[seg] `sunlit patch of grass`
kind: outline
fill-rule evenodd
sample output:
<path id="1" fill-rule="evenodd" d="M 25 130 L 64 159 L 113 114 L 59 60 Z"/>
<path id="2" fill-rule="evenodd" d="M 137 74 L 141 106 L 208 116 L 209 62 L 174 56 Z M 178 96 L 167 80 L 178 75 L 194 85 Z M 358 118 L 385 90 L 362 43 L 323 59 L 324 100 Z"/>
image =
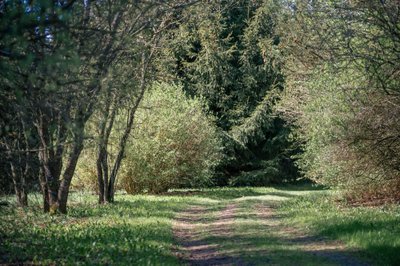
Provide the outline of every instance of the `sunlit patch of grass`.
<path id="1" fill-rule="evenodd" d="M 289 224 L 306 228 L 313 234 L 326 236 L 332 239 L 338 239 L 344 242 L 347 246 L 361 251 L 369 258 L 373 260 L 380 265 L 398 265 L 400 258 L 400 206 L 396 205 L 389 205 L 378 207 L 352 207 L 338 204 L 330 193 L 317 193 L 287 201 L 282 205 L 281 214 L 285 216 Z"/>
<path id="2" fill-rule="evenodd" d="M 234 229 L 235 241 L 233 242 L 226 241 L 224 248 L 236 250 L 240 257 L 254 265 L 336 265 L 324 257 L 316 256 L 301 249 L 292 243 L 285 242 L 280 235 L 281 227 L 281 220 L 275 216 L 275 210 L 280 205 L 282 200 L 289 200 L 291 196 L 286 197 L 283 195 L 276 196 L 282 192 L 272 191 L 268 196 L 268 194 L 263 197 L 250 197 L 237 201 L 238 207 L 235 217 Z M 261 213 L 262 206 L 273 209 L 271 210 L 262 210 L 269 213 Z M 252 248 L 240 248 L 249 246 Z"/>
<path id="3" fill-rule="evenodd" d="M 209 201 L 198 198 L 185 198 L 178 196 L 141 196 L 117 195 L 115 204 L 97 205 L 95 196 L 87 194 L 72 194 L 68 216 L 42 214 L 38 205 L 32 202 L 33 206 L 25 209 L 2 208 L 1 212 L 0 225 L 0 236 L 1 242 L 0 251 L 1 261 L 18 263 L 25 262 L 32 262 L 38 264 L 74 264 L 91 265 L 95 264 L 126 265 L 176 265 L 180 262 L 171 252 L 174 241 L 172 231 L 172 219 L 181 211 L 191 204 L 204 204 Z"/>
<path id="4" fill-rule="evenodd" d="M 233 201 L 239 202 L 242 201 L 256 200 L 267 201 L 280 201 L 287 200 L 288 198 L 288 197 L 276 195 L 263 195 L 259 196 L 251 196 L 238 198 Z"/>
<path id="5" fill-rule="evenodd" d="M 40 207 L 41 201 L 40 195 L 31 195 L 29 208 L 0 207 L 0 262 L 12 263 L 31 262 L 38 264 L 125 265 L 179 265 L 180 261 L 173 254 L 175 242 L 172 230 L 173 220 L 183 212 L 194 207 L 199 207 L 205 212 L 200 212 L 193 221 L 198 231 L 196 237 L 222 249 L 229 256 L 236 256 L 256 265 L 274 264 L 283 265 L 328 265 L 332 263 L 322 256 L 316 256 L 294 243 L 285 241 L 292 232 L 279 232 L 283 223 L 307 232 L 314 236 L 325 236 L 342 241 L 350 247 L 371 258 L 378 264 L 387 265 L 395 265 L 400 259 L 400 207 L 395 205 L 380 207 L 346 207 L 333 201 L 330 191 L 308 185 L 299 186 L 260 188 L 219 188 L 195 190 L 177 190 L 158 196 L 117 194 L 115 204 L 97 205 L 97 196 L 87 193 L 76 192 L 71 194 L 68 215 L 53 215 L 43 214 Z M 235 206 L 233 221 L 228 221 L 226 227 L 233 229 L 231 233 L 215 235 L 210 229 L 210 225 L 221 218 L 221 212 L 230 204 Z M 8 197 L 0 200 L 12 203 L 15 199 Z"/>

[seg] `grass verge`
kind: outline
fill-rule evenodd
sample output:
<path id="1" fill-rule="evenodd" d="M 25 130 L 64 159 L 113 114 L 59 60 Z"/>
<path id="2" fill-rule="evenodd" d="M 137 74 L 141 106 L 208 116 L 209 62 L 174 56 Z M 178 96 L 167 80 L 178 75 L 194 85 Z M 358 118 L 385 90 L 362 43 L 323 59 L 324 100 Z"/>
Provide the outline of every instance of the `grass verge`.
<path id="1" fill-rule="evenodd" d="M 54 264 L 61 265 L 172 265 L 180 264 L 171 251 L 174 241 L 171 227 L 172 221 L 176 214 L 191 204 L 206 204 L 207 199 L 196 197 L 187 198 L 180 196 L 139 196 L 120 195 L 116 197 L 116 203 L 100 206 L 96 204 L 96 198 L 88 194 L 75 193 L 71 195 L 69 212 L 67 216 L 43 214 L 37 203 L 26 209 L 4 208 L 0 209 L 0 263 L 32 263 L 42 265 Z"/>
<path id="2" fill-rule="evenodd" d="M 388 205 L 377 207 L 352 207 L 341 204 L 334 200 L 335 196 L 328 191 L 322 192 L 312 192 L 307 195 L 294 198 L 287 201 L 283 202 L 280 208 L 280 213 L 284 216 L 287 223 L 294 226 L 306 229 L 311 234 L 325 236 L 335 240 L 341 240 L 347 247 L 357 250 L 376 265 L 398 265 L 400 261 L 400 206 L 396 205 Z"/>

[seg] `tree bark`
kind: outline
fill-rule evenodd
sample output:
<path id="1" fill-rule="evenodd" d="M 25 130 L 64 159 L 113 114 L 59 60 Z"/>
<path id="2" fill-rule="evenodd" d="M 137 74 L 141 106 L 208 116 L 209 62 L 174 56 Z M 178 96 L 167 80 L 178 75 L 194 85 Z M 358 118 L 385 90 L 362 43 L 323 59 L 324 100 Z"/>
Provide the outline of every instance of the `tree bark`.
<path id="1" fill-rule="evenodd" d="M 44 171 L 42 167 L 40 167 L 39 172 L 39 180 L 42 192 L 43 200 L 43 210 L 46 214 L 47 213 L 50 211 L 50 206 L 48 194 L 47 183 L 44 175 Z"/>
<path id="2" fill-rule="evenodd" d="M 12 176 L 14 187 L 15 192 L 18 206 L 23 207 L 27 207 L 28 205 L 28 198 L 24 176 L 19 172 L 18 174 L 16 168 L 12 162 L 11 161 L 10 165 Z"/>
<path id="3" fill-rule="evenodd" d="M 84 139 L 84 131 L 85 123 L 83 120 L 83 114 L 81 114 L 79 119 L 79 123 L 77 123 L 77 127 L 75 133 L 74 142 L 73 147 L 69 155 L 63 175 L 63 178 L 60 184 L 58 192 L 58 197 L 57 199 L 59 204 L 58 208 L 61 213 L 66 214 L 67 212 L 67 204 L 70 186 L 76 167 L 79 157 L 83 149 L 84 145 L 83 143 Z"/>

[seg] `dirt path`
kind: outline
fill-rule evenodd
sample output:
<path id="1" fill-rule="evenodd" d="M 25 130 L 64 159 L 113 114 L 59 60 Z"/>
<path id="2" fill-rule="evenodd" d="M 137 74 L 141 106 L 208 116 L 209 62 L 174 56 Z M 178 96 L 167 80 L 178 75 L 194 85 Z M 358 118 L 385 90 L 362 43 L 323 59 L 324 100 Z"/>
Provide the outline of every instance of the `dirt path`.
<path id="1" fill-rule="evenodd" d="M 182 213 L 177 217 L 173 226 L 174 235 L 180 246 L 174 251 L 184 264 L 193 265 L 301 265 L 339 265 L 362 266 L 369 265 L 360 261 L 348 251 L 341 243 L 329 241 L 323 238 L 307 235 L 294 228 L 287 227 L 282 224 L 282 218 L 276 215 L 273 207 L 267 203 L 254 204 L 251 209 L 241 206 L 236 202 L 229 202 L 224 208 L 218 211 L 202 206 L 194 206 Z"/>
<path id="2" fill-rule="evenodd" d="M 182 261 L 190 265 L 249 265 L 242 262 L 240 258 L 230 255 L 223 251 L 219 245 L 215 243 L 211 243 L 203 238 L 205 231 L 209 236 L 222 237 L 228 237 L 233 235 L 233 227 L 236 208 L 234 204 L 228 204 L 223 210 L 218 213 L 216 219 L 204 218 L 204 214 L 210 214 L 209 210 L 208 210 L 203 207 L 195 206 L 184 212 L 177 218 L 174 224 L 174 235 L 180 245 L 180 247 L 175 251 Z"/>

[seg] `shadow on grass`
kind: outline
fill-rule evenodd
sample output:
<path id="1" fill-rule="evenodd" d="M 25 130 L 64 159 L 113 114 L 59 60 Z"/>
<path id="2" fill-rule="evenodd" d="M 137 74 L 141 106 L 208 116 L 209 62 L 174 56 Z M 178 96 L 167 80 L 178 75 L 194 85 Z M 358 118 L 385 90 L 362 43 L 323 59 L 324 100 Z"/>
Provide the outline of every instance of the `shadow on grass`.
<path id="1" fill-rule="evenodd" d="M 0 252 L 7 255 L 2 258 L 3 262 L 13 263 L 32 262 L 40 264 L 74 264 L 78 262 L 82 264 L 91 265 L 153 265 L 161 261 L 169 265 L 177 264 L 177 259 L 169 252 L 171 239 L 171 235 L 169 231 L 169 224 L 154 221 L 142 224 L 122 223 L 98 224 L 95 222 L 83 225 L 76 225 L 63 228 L 59 226 L 47 228 L 45 232 L 41 231 L 29 232 L 29 235 L 24 235 L 22 230 L 17 234 L 13 235 L 13 241 L 6 241 L 3 248 L 12 252 Z"/>
<path id="2" fill-rule="evenodd" d="M 319 231 L 320 235 L 325 235 L 335 239 L 354 239 L 354 235 L 357 242 L 362 245 L 362 250 L 384 265 L 397 265 L 400 261 L 400 219 L 395 217 L 394 218 L 378 221 L 372 221 L 368 219 L 347 221 L 346 222 L 342 221 L 332 224 L 327 224 Z"/>
<path id="3" fill-rule="evenodd" d="M 33 207 L 26 210 L 9 210 L 4 219 L 0 219 L 0 234 L 2 243 L 0 247 L 0 263 L 10 263 L 59 264 L 73 265 L 78 262 L 87 265 L 156 265 L 162 262 L 168 265 L 175 265 L 179 263 L 177 258 L 170 251 L 174 242 L 171 227 L 172 218 L 190 204 L 204 204 L 198 198 L 186 199 L 179 197 L 164 197 L 124 196 L 117 198 L 117 203 L 99 206 L 93 201 L 81 203 L 75 201 L 69 209 L 69 215 L 57 215 L 53 216 L 39 212 Z"/>
<path id="4" fill-rule="evenodd" d="M 321 191 L 330 189 L 326 187 L 312 182 L 301 182 L 297 183 L 290 183 L 283 185 L 281 184 L 277 185 L 273 185 L 272 187 L 279 190 L 286 191 Z"/>
<path id="5" fill-rule="evenodd" d="M 269 230 L 276 230 L 276 228 L 249 222 L 240 231 L 228 236 L 222 236 L 216 231 L 210 231 L 209 233 L 214 235 L 203 238 L 200 243 L 206 242 L 212 245 L 219 245 L 226 255 L 232 258 L 237 258 L 248 262 L 243 265 L 336 265 L 345 265 L 360 266 L 369 264 L 360 261 L 352 256 L 359 255 L 358 252 L 343 251 L 338 249 L 326 249 L 323 245 L 319 246 L 318 243 L 313 243 L 312 249 L 307 249 L 301 248 L 302 242 L 284 242 L 281 237 L 269 233 Z"/>
<path id="6" fill-rule="evenodd" d="M 105 217 L 128 218 L 137 218 L 141 217 L 148 218 L 152 217 L 167 218 L 173 218 L 176 212 L 180 211 L 187 203 L 179 202 L 167 202 L 169 201 L 159 202 L 149 201 L 144 199 L 126 200 L 121 199 L 111 204 L 101 205 L 88 205 L 74 206 L 69 209 L 69 216 L 79 218 L 98 217 L 96 218 Z"/>
<path id="7" fill-rule="evenodd" d="M 399 206 L 387 206 L 383 209 L 381 208 L 355 207 L 338 207 L 333 198 L 326 194 L 316 193 L 285 202 L 280 213 L 285 219 L 290 220 L 293 225 L 300 224 L 304 227 L 308 227 L 317 237 L 329 237 L 330 239 L 339 240 L 346 244 L 357 248 L 365 256 L 373 260 L 379 265 L 399 265 L 400 257 L 400 210 Z"/>

